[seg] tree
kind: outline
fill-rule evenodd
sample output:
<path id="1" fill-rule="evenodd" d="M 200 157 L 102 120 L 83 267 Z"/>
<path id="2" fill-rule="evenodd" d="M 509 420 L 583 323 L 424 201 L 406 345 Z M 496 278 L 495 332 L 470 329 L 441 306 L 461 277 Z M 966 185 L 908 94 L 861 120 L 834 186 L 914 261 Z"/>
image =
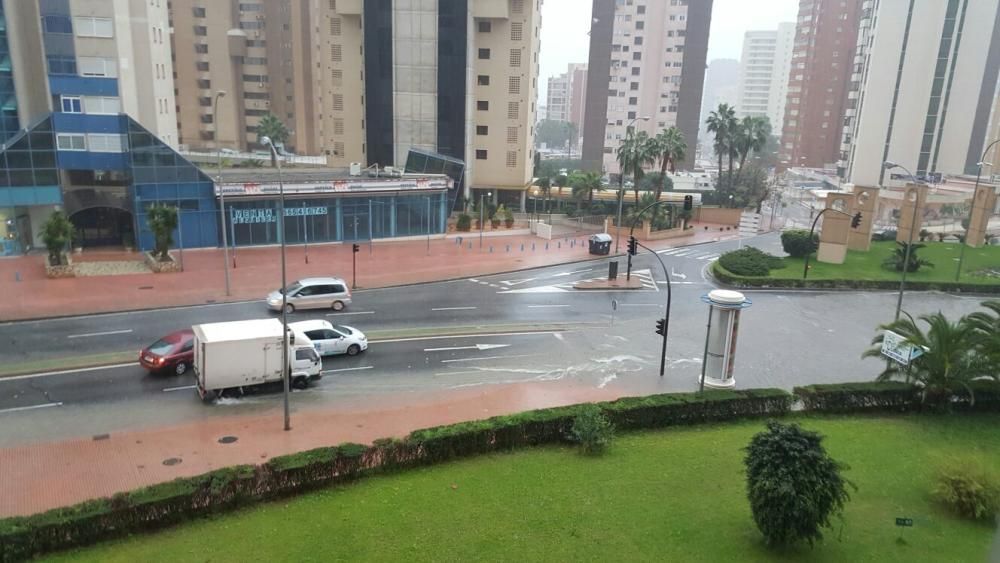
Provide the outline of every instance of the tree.
<path id="1" fill-rule="evenodd" d="M 633 187 L 636 203 L 639 199 L 639 185 L 644 173 L 644 167 L 651 165 L 655 162 L 657 156 L 654 144 L 646 132 L 641 131 L 634 134 L 630 134 L 618 148 L 617 156 L 622 178 L 627 174 L 631 173 L 633 177 Z M 620 178 L 620 187 L 622 181 Z"/>
<path id="2" fill-rule="evenodd" d="M 886 330 L 891 331 L 907 340 L 910 344 L 924 350 L 921 355 L 910 361 L 908 367 L 891 361 L 878 376 L 876 381 L 889 381 L 897 378 L 922 387 L 922 401 L 941 407 L 947 408 L 953 395 L 967 392 L 971 400 L 976 400 L 969 384 L 973 379 L 987 374 L 986 361 L 976 353 L 983 335 L 964 317 L 952 323 L 941 312 L 917 317 L 928 326 L 926 331 L 921 330 L 912 316 L 904 312 L 905 316 L 893 322 L 879 326 L 880 333 L 872 340 L 873 347 L 863 353 L 862 357 L 880 357 Z"/>
<path id="3" fill-rule="evenodd" d="M 722 172 L 723 156 L 729 155 L 729 179 L 731 185 L 732 177 L 732 155 L 733 135 L 737 122 L 734 108 L 727 104 L 721 103 L 716 110 L 711 111 L 706 121 L 707 130 L 714 135 L 713 148 L 718 160 L 718 175 L 717 190 L 722 194 L 726 191 L 723 187 Z"/>
<path id="4" fill-rule="evenodd" d="M 258 138 L 258 143 L 262 143 L 261 139 L 268 136 L 276 148 L 280 144 L 284 144 L 289 139 L 289 132 L 285 124 L 278 119 L 275 115 L 269 112 L 261 118 L 256 130 Z M 273 152 L 271 152 L 272 167 L 276 167 L 276 160 Z"/>
<path id="5" fill-rule="evenodd" d="M 42 226 L 41 237 L 47 249 L 49 264 L 53 266 L 66 265 L 66 250 L 72 242 L 75 230 L 74 226 L 64 213 L 60 211 L 54 211 Z"/>
<path id="6" fill-rule="evenodd" d="M 173 243 L 172 234 L 178 225 L 178 211 L 176 207 L 164 205 L 152 205 L 147 212 L 147 223 L 154 236 L 154 256 L 161 262 L 170 260 L 169 249 Z"/>
<path id="7" fill-rule="evenodd" d="M 782 232 L 780 237 L 783 249 L 789 256 L 796 258 L 802 258 L 815 252 L 818 247 L 819 236 L 814 232 L 810 237 L 810 231 L 802 229 L 790 229 Z"/>
<path id="8" fill-rule="evenodd" d="M 537 125 L 535 138 L 537 143 L 543 143 L 550 147 L 557 146 L 566 146 L 574 135 L 575 125 L 567 121 L 555 120 L 543 120 Z"/>
<path id="9" fill-rule="evenodd" d="M 1000 377 L 1000 300 L 988 300 L 981 304 L 988 312 L 978 311 L 970 314 L 965 318 L 977 335 L 976 342 L 980 356 L 987 366 L 986 371 L 995 378 Z"/>
<path id="10" fill-rule="evenodd" d="M 660 173 L 662 181 L 655 189 L 655 201 L 659 201 L 663 191 L 668 190 L 667 181 L 672 182 L 666 174 L 669 165 L 670 173 L 676 173 L 676 161 L 684 159 L 687 146 L 682 133 L 677 127 L 670 127 L 657 134 L 652 140 L 652 149 L 660 163 Z"/>
<path id="11" fill-rule="evenodd" d="M 906 256 L 906 250 L 908 246 L 910 247 L 909 260 L 906 270 L 909 273 L 917 272 L 922 266 L 932 267 L 935 265 L 928 260 L 918 257 L 918 250 L 926 246 L 918 243 L 911 244 L 897 241 L 897 246 L 892 254 L 884 260 L 883 266 L 898 272 L 902 272 L 907 261 Z"/>
<path id="12" fill-rule="evenodd" d="M 746 449 L 745 460 L 748 496 L 754 521 L 769 546 L 782 547 L 804 540 L 811 544 L 823 538 L 822 528 L 831 528 L 830 519 L 841 514 L 849 496 L 847 486 L 852 484 L 840 474 L 848 468 L 832 459 L 822 445 L 823 437 L 817 433 L 805 430 L 796 424 L 783 424 L 776 421 L 769 421 L 766 430 L 755 435 Z"/>
<path id="13" fill-rule="evenodd" d="M 588 202 L 588 207 L 593 201 L 593 196 L 595 191 L 604 191 L 604 186 L 602 180 L 601 174 L 596 172 L 579 172 L 573 174 L 570 178 L 570 184 L 573 188 L 573 197 L 580 203 L 584 197 Z M 577 197 L 578 189 L 581 195 L 579 200 Z"/>
<path id="14" fill-rule="evenodd" d="M 541 190 L 544 197 L 543 212 L 546 212 L 548 208 L 550 195 L 552 184 L 551 178 L 547 177 L 542 177 L 537 180 L 536 184 Z"/>
<path id="15" fill-rule="evenodd" d="M 740 174 L 742 174 L 747 157 L 752 153 L 760 152 L 767 145 L 771 132 L 771 126 L 767 117 L 757 116 L 745 116 L 735 129 L 733 142 L 733 146 L 739 157 L 739 164 Z"/>

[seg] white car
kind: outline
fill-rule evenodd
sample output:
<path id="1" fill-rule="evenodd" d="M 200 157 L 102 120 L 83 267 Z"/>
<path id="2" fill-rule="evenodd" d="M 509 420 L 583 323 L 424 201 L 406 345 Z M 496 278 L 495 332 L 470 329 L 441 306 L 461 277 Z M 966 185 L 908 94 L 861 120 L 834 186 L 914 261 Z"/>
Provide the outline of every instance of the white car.
<path id="1" fill-rule="evenodd" d="M 356 328 L 342 325 L 334 325 L 324 320 L 308 320 L 288 324 L 289 328 L 296 332 L 302 333 L 312 341 L 315 349 L 320 356 L 346 354 L 350 356 L 354 356 L 368 349 L 368 342 L 366 336 Z"/>

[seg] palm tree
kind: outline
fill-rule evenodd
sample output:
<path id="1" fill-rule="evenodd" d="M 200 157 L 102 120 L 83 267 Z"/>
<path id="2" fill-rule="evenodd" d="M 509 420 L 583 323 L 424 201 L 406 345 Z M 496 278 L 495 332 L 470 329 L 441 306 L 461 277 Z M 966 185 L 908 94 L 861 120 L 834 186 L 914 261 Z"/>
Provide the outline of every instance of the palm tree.
<path id="1" fill-rule="evenodd" d="M 569 180 L 573 188 L 573 198 L 577 199 L 578 190 L 581 195 L 579 202 L 585 194 L 588 201 L 588 207 L 592 205 L 594 192 L 604 190 L 601 174 L 596 172 L 583 172 L 573 174 Z"/>
<path id="2" fill-rule="evenodd" d="M 639 199 L 639 183 L 644 174 L 644 167 L 654 164 L 657 155 L 655 144 L 645 131 L 641 131 L 628 137 L 618 149 L 618 160 L 622 175 L 629 173 L 633 175 L 633 187 L 636 203 Z"/>
<path id="3" fill-rule="evenodd" d="M 934 267 L 934 264 L 928 260 L 917 256 L 917 251 L 927 245 L 916 243 L 896 242 L 897 246 L 892 254 L 883 261 L 883 266 L 901 273 L 904 269 L 904 264 L 906 264 L 906 271 L 910 273 L 916 272 L 922 267 Z M 908 265 L 907 262 L 907 247 L 910 248 Z"/>
<path id="4" fill-rule="evenodd" d="M 665 189 L 669 179 L 666 174 L 668 166 L 672 174 L 676 171 L 676 161 L 685 159 L 686 144 L 681 131 L 673 126 L 662 131 L 651 140 L 660 163 L 661 182 L 656 186 L 654 201 L 659 201 L 662 193 Z"/>
<path id="5" fill-rule="evenodd" d="M 732 179 L 732 160 L 731 151 L 733 130 L 735 130 L 737 121 L 735 115 L 735 108 L 722 102 L 716 110 L 711 111 L 706 121 L 708 133 L 714 133 L 713 149 L 717 156 L 719 179 L 717 189 L 722 193 L 722 161 L 724 155 L 730 155 L 729 169 L 730 183 Z"/>
<path id="6" fill-rule="evenodd" d="M 767 117 L 757 116 L 745 116 L 735 129 L 734 140 L 734 147 L 739 157 L 739 163 L 740 173 L 742 173 L 745 162 L 750 153 L 761 151 L 767 145 L 771 132 L 771 126 Z"/>
<path id="7" fill-rule="evenodd" d="M 273 113 L 267 113 L 261 119 L 256 129 L 259 144 L 262 137 L 269 137 L 274 145 L 284 144 L 287 140 L 290 134 L 286 126 Z M 273 152 L 271 152 L 272 167 L 276 167 L 276 160 Z"/>
<path id="8" fill-rule="evenodd" d="M 981 305 L 991 312 L 973 312 L 965 318 L 979 336 L 978 345 L 980 354 L 990 367 L 987 371 L 996 379 L 1000 376 L 1000 300 L 988 300 Z"/>
<path id="9" fill-rule="evenodd" d="M 551 178 L 547 177 L 542 177 L 537 180 L 537 186 L 541 189 L 544 196 L 543 212 L 547 212 L 552 184 Z"/>
<path id="10" fill-rule="evenodd" d="M 905 367 L 891 361 L 878 377 L 877 381 L 887 381 L 897 378 L 901 378 L 922 388 L 922 401 L 941 406 L 948 406 L 951 396 L 961 391 L 967 392 L 974 403 L 975 397 L 969 383 L 974 379 L 985 374 L 985 361 L 975 352 L 981 336 L 965 316 L 952 324 L 942 313 L 919 316 L 919 320 L 928 326 L 927 331 L 922 331 L 910 314 L 891 323 L 879 326 L 880 330 L 889 330 L 903 337 L 912 345 L 922 348 L 924 352 Z M 873 348 L 865 351 L 862 357 L 880 357 L 884 332 L 872 339 Z"/>

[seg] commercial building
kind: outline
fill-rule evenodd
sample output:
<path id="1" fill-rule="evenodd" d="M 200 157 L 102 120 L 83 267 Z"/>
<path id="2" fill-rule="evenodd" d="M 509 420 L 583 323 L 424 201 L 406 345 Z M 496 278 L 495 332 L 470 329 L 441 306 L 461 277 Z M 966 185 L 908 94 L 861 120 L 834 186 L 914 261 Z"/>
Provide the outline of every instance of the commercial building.
<path id="1" fill-rule="evenodd" d="M 652 135 L 673 125 L 680 129 L 689 147 L 688 162 L 693 162 L 698 133 L 712 1 L 665 0 L 654 2 L 603 0 L 593 0 L 587 87 L 587 103 L 582 154 L 585 168 L 617 174 L 619 169 L 615 152 L 626 137 L 629 124 Z"/>
<path id="2" fill-rule="evenodd" d="M 464 195 L 474 198 L 473 189 L 489 193 L 497 200 L 517 205 L 531 180 L 538 69 L 540 3 L 536 0 L 339 0 L 335 2 L 279 0 L 172 0 L 174 39 L 178 61 L 177 86 L 182 143 L 193 148 L 254 148 L 258 121 L 268 112 L 277 116 L 292 133 L 286 146 L 298 153 L 326 155 L 331 166 L 347 168 L 352 163 L 404 168 L 411 148 L 465 161 Z M 219 89 L 227 93 L 219 99 L 219 116 L 213 114 L 212 107 Z"/>
<path id="3" fill-rule="evenodd" d="M 774 130 L 781 138 L 780 160 L 784 167 L 814 167 L 833 166 L 839 159 L 843 127 L 853 120 L 853 114 L 847 116 L 848 94 L 855 67 L 861 63 L 854 54 L 859 45 L 858 37 L 861 13 L 861 0 L 819 0 L 801 3 L 797 20 L 791 71 L 788 81 L 784 128 Z"/>
<path id="4" fill-rule="evenodd" d="M 149 195 L 149 185 L 169 184 L 172 188 L 157 192 L 150 201 L 180 202 L 179 191 L 186 190 L 200 178 L 175 160 L 171 147 L 177 140 L 166 2 L 111 2 L 92 0 L 1 0 L 0 5 L 0 221 L 2 240 L 0 254 L 18 254 L 41 246 L 40 228 L 52 211 L 62 208 L 77 228 L 77 245 L 132 244 L 137 225 L 137 198 Z M 158 164 L 142 160 L 154 146 L 163 153 Z M 163 171 L 158 179 L 152 169 Z"/>
<path id="5" fill-rule="evenodd" d="M 942 174 L 975 173 L 983 149 L 995 97 L 1000 59 L 1000 0 L 951 0 L 936 2 L 863 0 L 858 43 L 865 42 L 866 49 L 859 50 L 860 59 L 850 79 L 859 84 L 849 97 L 846 116 L 853 120 L 849 129 L 845 127 L 841 155 L 848 180 L 854 184 L 870 186 L 909 181 L 907 177 L 885 171 L 881 164 L 888 160 L 900 164 L 917 176 L 933 177 Z"/>
<path id="6" fill-rule="evenodd" d="M 740 65 L 736 112 L 738 118 L 751 116 L 768 118 L 774 133 L 779 135 L 783 124 L 788 86 L 788 80 L 792 59 L 792 47 L 796 28 L 794 23 L 780 23 L 777 30 L 747 31 L 744 36 Z"/>

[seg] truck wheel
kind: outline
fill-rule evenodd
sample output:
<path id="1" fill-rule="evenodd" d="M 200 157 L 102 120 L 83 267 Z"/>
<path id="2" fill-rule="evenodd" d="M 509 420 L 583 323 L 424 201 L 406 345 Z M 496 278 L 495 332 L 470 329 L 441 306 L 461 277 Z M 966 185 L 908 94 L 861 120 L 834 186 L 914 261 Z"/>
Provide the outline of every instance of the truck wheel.
<path id="1" fill-rule="evenodd" d="M 211 404 L 215 402 L 219 395 L 218 391 L 214 390 L 210 390 L 205 392 L 202 398 L 203 403 L 207 404 Z"/>
<path id="2" fill-rule="evenodd" d="M 332 309 L 335 311 L 340 311 L 344 309 L 344 303 L 338 300 L 339 301 L 334 301 L 332 305 Z"/>
<path id="3" fill-rule="evenodd" d="M 292 382 L 293 387 L 300 390 L 305 390 L 308 386 L 308 378 L 303 376 L 298 376 L 293 379 Z"/>
<path id="4" fill-rule="evenodd" d="M 356 344 L 351 344 L 353 345 L 350 345 L 346 352 L 348 356 L 353 356 L 357 355 L 360 351 L 360 347 Z"/>
<path id="5" fill-rule="evenodd" d="M 290 314 L 294 313 L 295 309 L 294 305 L 289 303 L 285 305 L 285 313 Z"/>

